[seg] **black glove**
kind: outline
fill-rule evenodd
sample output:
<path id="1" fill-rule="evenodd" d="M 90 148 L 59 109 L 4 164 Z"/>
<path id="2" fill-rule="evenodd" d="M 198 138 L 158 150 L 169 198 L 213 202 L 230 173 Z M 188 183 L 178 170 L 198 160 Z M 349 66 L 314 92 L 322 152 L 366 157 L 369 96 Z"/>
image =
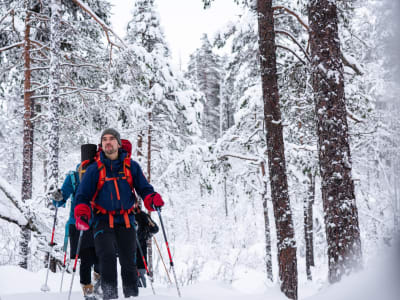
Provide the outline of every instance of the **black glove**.
<path id="1" fill-rule="evenodd" d="M 60 189 L 58 189 L 54 191 L 50 194 L 52 199 L 54 200 L 52 201 L 59 202 L 63 201 L 63 198 L 62 193 Z"/>

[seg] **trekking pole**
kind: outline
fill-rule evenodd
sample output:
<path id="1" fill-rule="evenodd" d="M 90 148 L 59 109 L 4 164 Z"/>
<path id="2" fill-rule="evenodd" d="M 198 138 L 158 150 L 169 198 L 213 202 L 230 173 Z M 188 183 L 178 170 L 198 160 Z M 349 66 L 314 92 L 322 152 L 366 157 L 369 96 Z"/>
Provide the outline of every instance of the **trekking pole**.
<path id="1" fill-rule="evenodd" d="M 144 254 L 141 246 L 139 241 L 137 232 L 135 229 L 136 239 L 136 240 L 139 250 L 141 256 L 146 270 L 146 272 L 150 279 L 150 282 L 153 293 L 155 296 L 155 291 L 153 285 L 153 277 L 154 276 L 150 275 Z M 144 283 L 142 279 L 143 285 L 144 288 Z"/>
<path id="2" fill-rule="evenodd" d="M 73 272 L 71 282 L 68 296 L 68 300 L 70 300 L 71 293 L 73 284 L 74 278 L 76 272 L 76 268 L 79 255 L 81 244 L 82 238 L 84 231 L 82 230 L 80 230 L 80 233 L 78 241 L 76 253 L 75 260 L 73 268 Z"/>
<path id="3" fill-rule="evenodd" d="M 63 246 L 64 254 L 63 267 L 62 265 L 63 270 L 61 280 L 60 288 L 60 292 L 62 292 L 63 282 L 65 272 L 66 268 L 66 264 L 67 248 L 68 244 L 69 230 L 69 222 L 67 222 L 65 228 L 64 244 Z"/>
<path id="4" fill-rule="evenodd" d="M 161 215 L 161 212 L 159 207 L 156 207 L 156 211 L 157 211 L 162 229 L 166 245 L 170 261 L 170 266 L 173 272 L 175 280 L 178 296 L 181 297 L 181 294 L 179 288 L 175 270 L 173 262 L 171 253 L 169 247 L 165 230 Z"/>
<path id="5" fill-rule="evenodd" d="M 155 236 L 153 236 L 153 239 L 155 243 L 157 248 L 162 262 L 168 278 L 170 283 L 172 284 L 172 280 L 171 279 L 168 271 L 165 264 L 164 260 L 157 242 L 157 238 L 156 240 Z"/>
<path id="6" fill-rule="evenodd" d="M 55 211 L 53 223 L 51 240 L 50 244 L 49 244 L 51 248 L 50 249 L 48 259 L 47 270 L 46 274 L 45 283 L 42 285 L 41 290 L 44 292 L 50 291 L 50 289 L 47 284 L 48 280 L 49 271 L 50 269 L 51 257 L 54 245 L 55 245 L 54 241 L 55 229 L 57 217 L 58 209 L 57 205 L 55 208 Z"/>

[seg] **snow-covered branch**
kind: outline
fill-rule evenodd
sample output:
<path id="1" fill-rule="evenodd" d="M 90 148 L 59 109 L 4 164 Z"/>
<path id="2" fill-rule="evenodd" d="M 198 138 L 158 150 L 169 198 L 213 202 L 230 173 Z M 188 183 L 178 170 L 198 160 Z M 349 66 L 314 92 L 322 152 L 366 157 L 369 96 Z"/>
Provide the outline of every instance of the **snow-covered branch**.
<path id="1" fill-rule="evenodd" d="M 103 69 L 97 65 L 93 64 L 86 63 L 84 64 L 78 64 L 68 63 L 64 63 L 59 66 L 64 67 L 66 66 L 71 67 L 94 67 L 92 68 L 101 69 L 99 70 Z"/>
<path id="2" fill-rule="evenodd" d="M 0 19 L 0 24 L 9 16 L 11 16 L 9 15 L 13 16 L 14 10 L 14 8 L 11 9 L 5 13 L 3 17 Z"/>
<path id="3" fill-rule="evenodd" d="M 353 58 L 346 55 L 342 52 L 342 60 L 344 65 L 348 67 L 349 67 L 354 70 L 357 75 L 363 75 L 362 69 L 361 68 L 358 64 Z"/>
<path id="4" fill-rule="evenodd" d="M 261 160 L 260 158 L 247 156 L 240 154 L 226 153 L 218 157 L 219 160 L 224 159 L 230 157 L 236 158 L 239 159 L 251 161 L 258 162 Z"/>
<path id="5" fill-rule="evenodd" d="M 126 48 L 126 46 L 122 39 L 109 27 L 107 26 L 103 20 L 99 17 L 85 4 L 82 1 L 78 0 L 71 0 L 76 4 L 83 10 L 91 16 L 102 28 L 106 35 L 107 40 L 108 42 L 111 46 L 115 46 L 119 48 Z M 109 34 L 110 33 L 111 33 L 121 42 L 122 46 L 119 45 L 111 41 Z"/>
<path id="6" fill-rule="evenodd" d="M 17 47 L 23 47 L 24 43 L 25 42 L 21 42 L 17 43 L 10 45 L 0 48 L 0 52 L 1 52 Z"/>
<path id="7" fill-rule="evenodd" d="M 311 61 L 306 51 L 300 43 L 296 39 L 292 34 L 284 30 L 280 29 L 274 31 L 278 34 L 282 34 L 288 36 L 302 51 L 309 62 Z"/>
<path id="8" fill-rule="evenodd" d="M 309 29 L 309 28 L 305 21 L 300 17 L 298 13 L 295 12 L 287 7 L 283 6 L 275 6 L 272 8 L 275 12 L 275 10 L 283 10 L 292 15 L 296 18 L 299 22 L 307 31 L 308 33 Z"/>
<path id="9" fill-rule="evenodd" d="M 279 48 L 286 50 L 292 53 L 303 65 L 307 65 L 305 61 L 300 58 L 293 50 L 287 47 L 277 44 L 276 43 L 276 47 Z"/>

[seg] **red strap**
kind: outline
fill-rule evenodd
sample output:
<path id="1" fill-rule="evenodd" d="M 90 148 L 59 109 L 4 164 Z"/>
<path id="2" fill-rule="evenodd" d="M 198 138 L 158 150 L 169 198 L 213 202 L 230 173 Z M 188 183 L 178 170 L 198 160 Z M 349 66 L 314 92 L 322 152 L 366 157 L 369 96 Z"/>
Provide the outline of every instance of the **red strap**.
<path id="1" fill-rule="evenodd" d="M 114 218 L 112 212 L 113 211 L 109 211 L 108 213 L 109 217 L 109 224 L 110 228 L 114 228 Z"/>
<path id="2" fill-rule="evenodd" d="M 124 214 L 123 214 L 126 227 L 127 228 L 131 228 L 130 222 L 128 214 L 127 210 L 126 212 L 125 210 Z"/>
<path id="3" fill-rule="evenodd" d="M 95 200 L 98 195 L 99 192 L 102 188 L 105 182 L 106 174 L 106 169 L 104 165 L 101 161 L 99 157 L 96 157 L 96 162 L 98 167 L 99 173 L 99 179 L 97 185 L 96 191 L 93 197 L 91 202 L 92 206 L 92 209 L 95 205 Z"/>
<path id="4" fill-rule="evenodd" d="M 133 179 L 130 167 L 131 165 L 131 161 L 130 156 L 126 156 L 124 160 L 124 172 L 126 179 L 132 190 L 133 192 Z"/>

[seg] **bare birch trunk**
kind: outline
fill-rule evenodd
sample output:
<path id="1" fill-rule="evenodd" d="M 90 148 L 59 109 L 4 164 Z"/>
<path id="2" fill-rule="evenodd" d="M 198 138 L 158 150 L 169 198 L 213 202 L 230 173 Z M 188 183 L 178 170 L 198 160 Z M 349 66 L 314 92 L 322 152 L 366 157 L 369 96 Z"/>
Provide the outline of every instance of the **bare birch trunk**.
<path id="1" fill-rule="evenodd" d="M 267 276 L 270 281 L 273 282 L 272 257 L 271 248 L 271 242 L 270 223 L 268 213 L 267 200 L 268 202 L 267 195 L 267 181 L 265 181 L 266 172 L 265 169 L 265 163 L 261 161 L 261 171 L 263 183 L 264 184 L 262 197 L 264 213 L 265 230 L 266 252 L 266 266 Z"/>
<path id="2" fill-rule="evenodd" d="M 275 34 L 272 4 L 272 0 L 257 0 L 260 57 L 262 84 L 264 107 L 264 115 L 267 132 L 267 141 L 269 172 L 270 176 L 271 194 L 274 210 L 275 221 L 277 230 L 277 240 L 279 271 L 279 276 L 281 283 L 281 291 L 289 298 L 294 299 L 298 298 L 298 291 L 296 248 L 296 244 L 289 198 L 284 149 L 283 131 L 279 101 L 279 96 L 277 80 Z"/>
<path id="3" fill-rule="evenodd" d="M 304 201 L 304 232 L 305 236 L 306 256 L 306 272 L 308 280 L 312 280 L 311 267 L 314 266 L 314 262 L 313 239 L 313 207 L 315 196 L 315 175 L 309 174 L 309 190 L 306 197 Z"/>
<path id="4" fill-rule="evenodd" d="M 47 181 L 49 188 L 58 186 L 59 166 L 59 142 L 60 120 L 60 100 L 59 96 L 60 80 L 60 54 L 61 34 L 60 30 L 61 18 L 61 0 L 51 0 L 51 9 L 52 7 L 50 22 L 50 62 L 49 95 L 49 120 L 50 126 L 49 137 L 49 157 L 48 164 L 49 168 L 48 175 L 49 177 Z"/>
<path id="5" fill-rule="evenodd" d="M 343 68 L 338 31 L 338 19 L 335 1 L 325 0 L 310 0 L 308 8 L 310 33 L 310 46 L 312 57 L 312 76 L 317 118 L 317 128 L 319 152 L 320 170 L 322 182 L 322 197 L 325 216 L 325 223 L 328 245 L 329 279 L 331 283 L 339 281 L 343 275 L 361 267 L 361 245 L 356 202 L 354 191 L 354 184 L 351 173 L 352 168 L 348 134 L 347 114 L 345 102 Z"/>
<path id="6" fill-rule="evenodd" d="M 149 127 L 148 128 L 148 143 L 147 164 L 147 171 L 148 181 L 150 184 L 151 178 L 151 152 L 152 132 L 152 125 L 151 127 L 152 121 L 152 114 L 150 111 L 148 114 Z M 149 271 L 151 275 L 152 277 L 153 275 L 153 258 L 152 243 L 152 239 L 148 239 L 147 244 L 148 264 Z"/>

